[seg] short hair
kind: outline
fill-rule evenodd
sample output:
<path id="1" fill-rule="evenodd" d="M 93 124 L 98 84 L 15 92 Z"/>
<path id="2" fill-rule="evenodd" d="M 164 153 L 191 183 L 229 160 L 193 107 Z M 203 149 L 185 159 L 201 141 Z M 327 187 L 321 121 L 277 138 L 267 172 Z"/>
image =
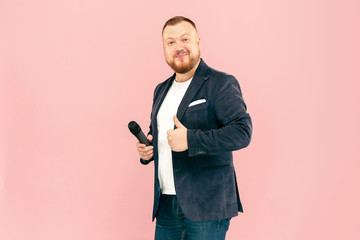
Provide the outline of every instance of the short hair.
<path id="1" fill-rule="evenodd" d="M 168 26 L 173 26 L 181 22 L 185 21 L 191 24 L 195 29 L 197 32 L 197 29 L 194 22 L 188 18 L 181 16 L 177 16 L 173 17 L 166 22 L 163 27 L 162 32 L 163 33 L 165 28 Z"/>

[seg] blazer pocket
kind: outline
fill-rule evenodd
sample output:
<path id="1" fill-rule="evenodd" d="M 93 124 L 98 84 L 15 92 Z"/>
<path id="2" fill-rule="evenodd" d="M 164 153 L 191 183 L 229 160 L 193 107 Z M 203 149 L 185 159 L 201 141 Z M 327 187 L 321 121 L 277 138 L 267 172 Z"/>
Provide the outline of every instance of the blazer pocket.
<path id="1" fill-rule="evenodd" d="M 196 100 L 190 103 L 188 107 L 194 106 L 199 104 L 207 102 L 206 101 L 206 99 L 199 99 L 197 100 Z"/>
<path id="2" fill-rule="evenodd" d="M 197 104 L 189 107 L 187 108 L 187 112 L 190 112 L 200 110 L 208 107 L 208 102 L 204 102 L 204 103 Z"/>
<path id="3" fill-rule="evenodd" d="M 200 169 L 211 169 L 215 168 L 216 169 L 228 168 L 231 166 L 228 164 L 224 164 L 222 165 L 213 165 L 205 166 L 201 166 Z"/>

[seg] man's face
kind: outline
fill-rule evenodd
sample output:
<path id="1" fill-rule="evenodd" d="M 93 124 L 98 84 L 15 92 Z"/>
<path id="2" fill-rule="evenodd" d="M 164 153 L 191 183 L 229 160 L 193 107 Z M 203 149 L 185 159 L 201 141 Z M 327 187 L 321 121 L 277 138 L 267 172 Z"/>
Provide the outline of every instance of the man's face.
<path id="1" fill-rule="evenodd" d="M 184 21 L 175 25 L 166 27 L 163 32 L 163 43 L 164 53 L 166 61 L 171 68 L 177 73 L 186 73 L 193 69 L 200 59 L 200 40 L 197 32 L 193 26 L 189 22 Z"/>

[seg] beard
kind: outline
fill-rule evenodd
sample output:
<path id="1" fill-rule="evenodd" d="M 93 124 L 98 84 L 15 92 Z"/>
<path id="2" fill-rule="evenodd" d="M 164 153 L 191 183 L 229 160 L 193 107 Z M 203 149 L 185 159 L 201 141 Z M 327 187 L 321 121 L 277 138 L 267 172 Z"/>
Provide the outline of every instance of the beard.
<path id="1" fill-rule="evenodd" d="M 190 55 L 188 51 L 187 53 L 189 57 L 189 62 L 183 61 L 178 62 L 174 61 L 175 56 L 170 60 L 166 60 L 166 61 L 171 68 L 177 73 L 183 74 L 188 72 L 194 68 L 194 67 L 198 62 L 200 58 L 200 53 L 198 53 L 194 55 Z"/>

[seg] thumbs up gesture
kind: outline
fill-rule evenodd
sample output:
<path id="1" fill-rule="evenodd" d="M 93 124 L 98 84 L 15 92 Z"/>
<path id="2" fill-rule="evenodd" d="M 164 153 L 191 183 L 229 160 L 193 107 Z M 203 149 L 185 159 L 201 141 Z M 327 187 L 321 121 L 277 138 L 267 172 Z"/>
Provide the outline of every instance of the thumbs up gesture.
<path id="1" fill-rule="evenodd" d="M 176 116 L 177 115 L 174 115 L 173 120 L 176 127 L 176 129 L 167 131 L 168 144 L 169 144 L 172 151 L 179 152 L 184 151 L 188 149 L 187 136 L 187 128 L 183 126 Z"/>

